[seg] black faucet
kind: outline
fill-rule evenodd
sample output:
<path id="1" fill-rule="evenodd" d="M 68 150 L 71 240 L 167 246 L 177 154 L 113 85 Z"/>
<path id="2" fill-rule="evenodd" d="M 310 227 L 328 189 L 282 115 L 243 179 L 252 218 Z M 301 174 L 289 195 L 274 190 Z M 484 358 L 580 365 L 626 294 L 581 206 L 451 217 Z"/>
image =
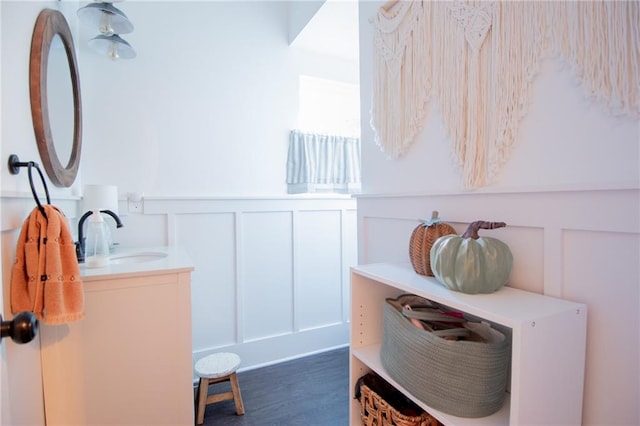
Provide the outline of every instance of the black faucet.
<path id="1" fill-rule="evenodd" d="M 76 247 L 76 251 L 77 259 L 79 263 L 83 263 L 85 259 L 85 245 L 86 239 L 83 234 L 83 226 L 85 221 L 94 211 L 88 211 L 82 215 L 78 222 L 78 241 L 75 243 Z M 100 210 L 100 213 L 104 213 L 110 216 L 115 220 L 117 229 L 118 228 L 124 227 L 120 219 L 117 214 L 110 210 L 106 209 L 104 210 Z"/>

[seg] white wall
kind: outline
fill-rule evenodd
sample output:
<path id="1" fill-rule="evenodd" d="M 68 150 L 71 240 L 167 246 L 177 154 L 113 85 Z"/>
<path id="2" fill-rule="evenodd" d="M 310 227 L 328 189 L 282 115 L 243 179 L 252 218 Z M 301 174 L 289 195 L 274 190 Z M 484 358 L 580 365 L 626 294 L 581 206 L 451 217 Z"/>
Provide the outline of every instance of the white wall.
<path id="1" fill-rule="evenodd" d="M 318 11 L 327 0 L 313 1 L 309 1 L 289 2 L 288 7 L 289 14 L 288 33 L 288 42 L 291 44 L 305 27 L 309 21 Z"/>
<path id="2" fill-rule="evenodd" d="M 362 147 L 364 196 L 358 199 L 358 262 L 409 262 L 408 249 L 409 238 L 419 219 L 427 219 L 435 209 L 461 233 L 470 221 L 482 219 L 508 222 L 507 228 L 490 232 L 510 245 L 515 259 L 509 285 L 536 292 L 586 303 L 589 309 L 587 354 L 583 408 L 583 424 L 599 425 L 606 424 L 627 425 L 640 423 L 639 344 L 640 286 L 640 121 L 627 117 L 611 117 L 598 105 L 585 101 L 583 90 L 568 71 L 551 59 L 544 61 L 534 84 L 530 110 L 524 119 L 511 157 L 493 184 L 475 191 L 464 190 L 460 173 L 452 165 L 450 149 L 437 108 L 433 105 L 424 129 L 406 155 L 398 160 L 388 160 L 374 143 L 374 135 L 366 122 L 369 115 L 372 66 L 372 28 L 368 20 L 383 2 L 362 2 L 360 10 Z"/>
<path id="3" fill-rule="evenodd" d="M 85 150 L 83 158 L 83 179 L 85 183 L 108 182 L 118 185 L 120 192 L 142 191 L 146 194 L 215 195 L 269 195 L 286 193 L 286 161 L 289 131 L 297 125 L 298 75 L 304 73 L 353 82 L 358 81 L 357 67 L 342 61 L 313 58 L 306 52 L 288 47 L 288 2 L 150 2 L 128 1 L 120 5 L 136 26 L 135 32 L 125 37 L 139 53 L 135 60 L 114 63 L 83 50 L 81 58 L 83 92 L 85 96 Z"/>
<path id="4" fill-rule="evenodd" d="M 221 348 L 237 350 L 243 358 L 243 369 L 347 344 L 348 266 L 355 262 L 355 201 L 341 197 L 316 199 L 286 196 L 285 169 L 289 129 L 296 127 L 297 77 L 301 73 L 355 83 L 358 79 L 357 63 L 320 56 L 288 46 L 288 6 L 286 2 L 206 2 L 128 1 L 117 4 L 135 24 L 135 33 L 124 36 L 138 52 L 137 59 L 112 63 L 87 49 L 86 40 L 95 34 L 77 23 L 75 1 L 26 2 L 1 1 L 2 106 L 0 151 L 4 165 L 10 153 L 18 154 L 23 161 L 39 159 L 32 128 L 28 87 L 28 66 L 31 35 L 38 12 L 45 7 L 62 8 L 73 31 L 78 52 L 83 108 L 83 150 L 79 178 L 70 189 L 49 186 L 53 203 L 61 207 L 74 227 L 81 208 L 79 201 L 83 183 L 103 183 L 119 185 L 120 210 L 125 227 L 114 232 L 115 240 L 125 246 L 183 244 L 196 265 L 192 283 L 194 330 L 194 359 Z M 2 344 L 2 424 L 44 425 L 38 341 L 28 345 Z M 4 166 L 0 171 L 4 313 L 9 315 L 8 288 L 18 232 L 22 222 L 34 206 L 25 171 L 13 177 Z M 144 191 L 144 214 L 129 214 L 125 197 L 126 192 Z M 287 316 L 266 323 L 256 295 L 271 296 L 269 308 Z"/>
<path id="5" fill-rule="evenodd" d="M 285 1 L 222 1 L 200 2 L 130 0 L 119 5 L 135 25 L 135 32 L 123 36 L 139 54 L 135 60 L 112 62 L 88 49 L 87 42 L 96 32 L 78 24 L 76 13 L 78 2 L 27 2 L 2 0 L 5 19 L 1 29 L 3 50 L 2 93 L 3 118 L 2 145 L 3 157 L 15 152 L 23 160 L 38 160 L 29 106 L 28 65 L 30 41 L 37 12 L 46 7 L 62 9 L 74 33 L 78 55 L 83 108 L 83 145 L 80 177 L 71 189 L 50 188 L 53 195 L 80 195 L 83 183 L 116 183 L 122 198 L 127 192 L 142 191 L 148 195 L 243 196 L 286 194 L 285 172 L 289 130 L 297 126 L 298 76 L 303 74 L 355 83 L 359 80 L 357 62 L 317 55 L 305 50 L 290 47 L 287 39 L 289 3 Z M 2 167 L 0 185 L 3 192 L 29 192 L 28 180 L 10 175 L 6 167 Z"/>

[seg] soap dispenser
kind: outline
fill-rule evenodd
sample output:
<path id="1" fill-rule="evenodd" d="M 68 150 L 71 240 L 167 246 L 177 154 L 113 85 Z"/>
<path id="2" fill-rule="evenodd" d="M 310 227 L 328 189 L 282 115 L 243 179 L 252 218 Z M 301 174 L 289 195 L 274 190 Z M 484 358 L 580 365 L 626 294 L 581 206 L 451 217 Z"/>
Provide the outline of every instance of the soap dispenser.
<path id="1" fill-rule="evenodd" d="M 107 226 L 99 210 L 94 210 L 89 219 L 85 250 L 85 260 L 87 268 L 95 268 L 107 266 L 109 263 L 109 252 L 108 231 Z"/>

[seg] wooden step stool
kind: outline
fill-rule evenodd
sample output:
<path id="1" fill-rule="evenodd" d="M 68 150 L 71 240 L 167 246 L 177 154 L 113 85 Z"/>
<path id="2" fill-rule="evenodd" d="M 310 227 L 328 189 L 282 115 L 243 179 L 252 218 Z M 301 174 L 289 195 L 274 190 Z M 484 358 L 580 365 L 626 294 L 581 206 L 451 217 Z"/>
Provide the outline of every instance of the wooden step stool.
<path id="1" fill-rule="evenodd" d="M 195 367 L 196 374 L 200 377 L 197 395 L 196 424 L 201 425 L 204 421 L 205 405 L 233 399 L 235 404 L 237 416 L 245 413 L 242 399 L 237 377 L 236 371 L 240 364 L 240 357 L 234 353 L 216 353 L 205 357 L 196 362 Z M 228 381 L 231 383 L 231 392 L 208 395 L 208 389 L 210 384 Z"/>

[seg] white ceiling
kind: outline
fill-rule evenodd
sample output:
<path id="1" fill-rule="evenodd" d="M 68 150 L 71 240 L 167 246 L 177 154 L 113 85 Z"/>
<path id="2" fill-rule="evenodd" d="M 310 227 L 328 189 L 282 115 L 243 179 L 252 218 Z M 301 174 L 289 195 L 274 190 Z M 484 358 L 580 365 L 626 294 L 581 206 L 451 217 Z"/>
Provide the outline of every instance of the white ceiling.
<path id="1" fill-rule="evenodd" d="M 352 61 L 358 61 L 359 38 L 358 25 L 358 2 L 354 0 L 327 0 L 296 38 L 292 44 L 294 46 L 337 57 Z"/>

